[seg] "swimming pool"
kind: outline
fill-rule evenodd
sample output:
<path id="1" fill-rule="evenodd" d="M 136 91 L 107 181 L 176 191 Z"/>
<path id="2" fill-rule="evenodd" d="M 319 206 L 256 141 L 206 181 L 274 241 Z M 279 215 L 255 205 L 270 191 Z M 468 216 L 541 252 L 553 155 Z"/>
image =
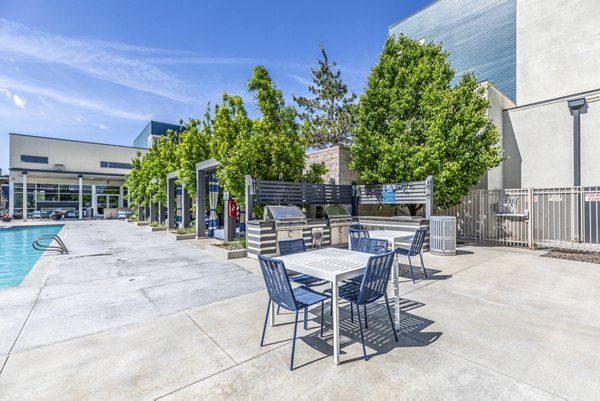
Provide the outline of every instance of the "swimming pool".
<path id="1" fill-rule="evenodd" d="M 37 226 L 28 226 L 12 227 L 4 229 L 0 229 L 0 288 L 12 287 L 19 286 L 24 279 L 38 260 L 42 253 L 33 249 L 31 243 L 38 237 L 42 235 L 54 235 L 58 233 L 64 225 L 41 225 Z M 47 246 L 48 241 L 44 242 Z"/>

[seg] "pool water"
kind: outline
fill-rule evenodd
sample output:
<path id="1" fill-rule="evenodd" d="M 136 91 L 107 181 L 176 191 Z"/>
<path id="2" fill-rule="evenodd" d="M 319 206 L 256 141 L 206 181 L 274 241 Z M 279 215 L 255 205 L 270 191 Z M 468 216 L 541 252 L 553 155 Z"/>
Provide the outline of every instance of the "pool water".
<path id="1" fill-rule="evenodd" d="M 32 248 L 31 243 L 38 237 L 44 235 L 56 235 L 62 229 L 63 225 L 41 225 L 37 226 L 28 226 L 12 227 L 4 229 L 0 229 L 0 288 L 13 287 L 19 286 L 43 253 Z M 43 244 L 47 246 L 50 241 L 44 241 Z"/>

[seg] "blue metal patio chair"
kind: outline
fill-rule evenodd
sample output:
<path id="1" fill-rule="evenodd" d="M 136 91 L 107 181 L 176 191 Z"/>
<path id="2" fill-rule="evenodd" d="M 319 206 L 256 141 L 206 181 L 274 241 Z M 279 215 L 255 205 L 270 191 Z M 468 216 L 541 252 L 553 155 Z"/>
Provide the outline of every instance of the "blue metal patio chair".
<path id="1" fill-rule="evenodd" d="M 362 304 L 365 314 L 365 329 L 368 329 L 366 306 L 375 302 L 383 297 L 390 321 L 396 342 L 398 339 L 388 302 L 387 287 L 394 259 L 394 252 L 393 251 L 370 257 L 361 283 L 352 282 L 342 285 L 339 289 L 339 296 L 344 299 L 350 302 L 351 311 L 354 306 L 356 309 L 363 351 L 365 362 L 367 357 L 360 314 L 360 307 Z"/>
<path id="2" fill-rule="evenodd" d="M 304 241 L 301 237 L 297 239 L 285 240 L 278 241 L 279 252 L 281 256 L 293 254 L 302 252 L 306 252 L 306 246 Z M 329 282 L 306 274 L 300 274 L 296 273 L 288 274 L 290 281 L 308 287 L 313 287 L 323 285 Z M 308 312 L 305 309 L 304 318 L 304 329 L 307 329 Z M 278 305 L 277 314 L 280 314 L 280 308 Z"/>
<path id="3" fill-rule="evenodd" d="M 297 239 L 285 240 L 278 241 L 279 253 L 282 256 L 303 252 L 306 252 L 306 246 L 304 241 L 301 237 Z M 289 277 L 290 281 L 299 284 L 309 287 L 322 285 L 328 282 L 315 277 L 305 274 L 299 274 L 290 274 Z"/>
<path id="4" fill-rule="evenodd" d="M 398 248 L 395 251 L 397 255 L 403 255 L 408 257 L 409 265 L 413 282 L 415 282 L 415 278 L 412 264 L 411 260 L 411 256 L 419 255 L 421 262 L 421 267 L 424 274 L 425 278 L 429 278 L 428 277 L 425 266 L 423 261 L 422 250 L 427 230 L 426 228 L 421 228 L 416 231 L 410 249 Z"/>
<path id="5" fill-rule="evenodd" d="M 365 253 L 376 254 L 382 254 L 388 252 L 388 246 L 389 244 L 388 240 L 371 238 L 360 238 L 357 246 L 356 251 Z"/>
<path id="6" fill-rule="evenodd" d="M 388 252 L 388 240 L 379 239 L 371 238 L 359 238 L 358 247 L 357 245 L 356 251 L 365 253 L 376 254 L 382 254 Z M 350 281 L 361 282 L 363 278 L 363 274 L 350 279 Z"/>
<path id="7" fill-rule="evenodd" d="M 364 230 L 354 229 L 350 228 L 349 231 L 351 250 L 355 251 L 357 249 L 359 240 L 362 238 L 369 238 L 369 234 L 368 230 Z"/>
<path id="8" fill-rule="evenodd" d="M 356 230 L 366 230 L 366 229 L 363 224 L 357 223 L 352 223 L 351 225 L 350 223 L 349 229 Z"/>
<path id="9" fill-rule="evenodd" d="M 320 335 L 323 336 L 323 317 L 324 301 L 330 297 L 321 294 L 302 286 L 300 287 L 292 288 L 283 261 L 273 259 L 258 255 L 260 265 L 265 283 L 269 296 L 269 300 L 262 333 L 260 346 L 263 346 L 264 340 L 271 302 L 275 303 L 279 306 L 296 313 L 295 314 L 295 321 L 291 355 L 290 370 L 293 370 L 293 366 L 296 336 L 297 332 L 298 312 L 303 309 L 307 310 L 308 307 L 321 302 L 321 322 Z"/>

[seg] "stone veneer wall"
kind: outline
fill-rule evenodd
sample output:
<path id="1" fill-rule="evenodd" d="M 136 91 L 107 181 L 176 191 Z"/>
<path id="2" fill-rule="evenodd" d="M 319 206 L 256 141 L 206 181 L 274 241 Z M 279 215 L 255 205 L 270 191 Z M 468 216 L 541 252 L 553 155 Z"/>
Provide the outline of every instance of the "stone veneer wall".
<path id="1" fill-rule="evenodd" d="M 324 163 L 328 171 L 327 172 L 324 178 L 326 184 L 347 184 L 360 183 L 359 173 L 349 168 L 350 158 L 350 152 L 346 147 L 338 146 L 329 148 L 314 151 L 306 153 L 305 168 L 315 163 Z"/>
<path id="2" fill-rule="evenodd" d="M 306 153 L 305 165 L 305 169 L 312 164 L 323 162 L 328 171 L 325 175 L 324 180 L 325 184 L 358 184 L 362 183 L 357 172 L 349 168 L 350 160 L 350 153 L 349 149 L 343 146 L 336 146 L 330 148 L 317 150 Z M 383 217 L 390 216 L 399 216 L 408 215 L 408 209 L 399 207 L 387 205 L 382 206 L 374 205 L 359 205 L 359 216 L 379 216 Z"/>

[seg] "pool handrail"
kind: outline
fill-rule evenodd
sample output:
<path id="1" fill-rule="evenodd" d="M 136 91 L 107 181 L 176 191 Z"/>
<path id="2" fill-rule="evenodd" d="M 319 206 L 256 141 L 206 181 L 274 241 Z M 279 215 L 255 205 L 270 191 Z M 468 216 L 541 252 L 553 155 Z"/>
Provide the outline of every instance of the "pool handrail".
<path id="1" fill-rule="evenodd" d="M 38 237 L 32 242 L 32 246 L 35 250 L 42 251 L 47 251 L 47 250 L 59 252 L 61 254 L 69 253 L 68 249 L 62 240 L 58 235 L 43 235 Z M 57 242 L 58 246 L 54 245 L 49 245 L 45 246 L 39 243 L 40 240 L 52 240 Z"/>

